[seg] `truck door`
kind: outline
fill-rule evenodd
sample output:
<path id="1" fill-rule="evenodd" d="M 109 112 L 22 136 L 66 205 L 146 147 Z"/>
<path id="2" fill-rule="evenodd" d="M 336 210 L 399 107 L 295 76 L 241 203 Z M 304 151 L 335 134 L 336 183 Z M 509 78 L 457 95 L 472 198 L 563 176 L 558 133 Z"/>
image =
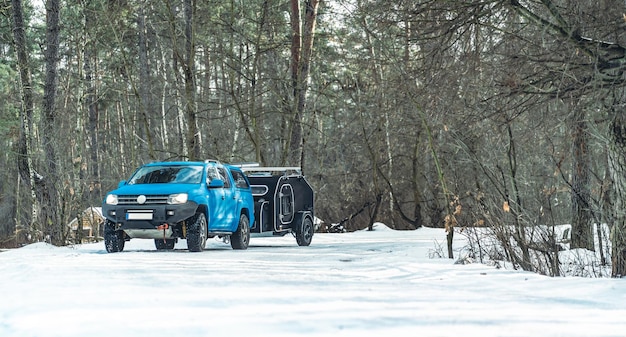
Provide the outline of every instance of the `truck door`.
<path id="1" fill-rule="evenodd" d="M 235 231 L 237 227 L 239 216 L 237 206 L 237 198 L 231 177 L 227 170 L 221 167 L 218 167 L 218 171 L 220 175 L 220 179 L 224 180 L 224 187 L 220 189 L 217 189 L 219 193 L 216 196 L 214 208 L 215 209 L 216 225 L 215 229 L 229 231 Z"/>
<path id="2" fill-rule="evenodd" d="M 209 232 L 231 231 L 233 215 L 232 214 L 232 208 L 234 203 L 232 197 L 232 183 L 230 177 L 226 174 L 224 170 L 217 167 L 209 167 L 207 170 L 207 186 L 214 179 L 221 179 L 225 186 L 217 188 L 213 187 L 208 189 L 208 228 Z"/>

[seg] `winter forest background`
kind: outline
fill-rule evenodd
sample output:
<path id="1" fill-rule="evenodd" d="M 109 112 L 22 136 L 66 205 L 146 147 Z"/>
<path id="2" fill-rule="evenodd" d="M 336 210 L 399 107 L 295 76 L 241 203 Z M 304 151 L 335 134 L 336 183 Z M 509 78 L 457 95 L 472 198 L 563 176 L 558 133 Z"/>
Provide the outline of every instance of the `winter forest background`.
<path id="1" fill-rule="evenodd" d="M 568 247 L 599 251 L 612 247 L 600 263 L 611 266 L 613 277 L 626 274 L 626 5 L 623 0 L 425 0 L 421 1 L 311 0 L 90 0 L 0 0 L 0 246 L 11 247 L 45 239 L 60 246 L 69 242 L 67 223 L 89 206 L 99 206 L 104 195 L 141 164 L 152 161 L 217 159 L 226 162 L 258 162 L 264 165 L 301 166 L 316 191 L 316 215 L 328 223 L 340 223 L 347 231 L 360 229 L 381 221 L 393 228 L 446 227 L 450 234 L 468 227 L 484 227 L 500 245 L 496 254 L 477 240 L 478 253 L 494 254 L 522 269 L 558 276 L 559 241 L 553 226 L 571 224 Z M 593 230 L 595 223 L 608 223 L 610 233 Z"/>

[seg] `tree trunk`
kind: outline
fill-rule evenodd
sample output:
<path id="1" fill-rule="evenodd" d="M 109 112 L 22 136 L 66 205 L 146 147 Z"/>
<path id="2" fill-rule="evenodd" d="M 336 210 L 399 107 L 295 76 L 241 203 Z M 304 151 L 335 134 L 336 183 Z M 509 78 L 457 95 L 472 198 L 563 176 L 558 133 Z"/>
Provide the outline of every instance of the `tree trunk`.
<path id="1" fill-rule="evenodd" d="M 150 98 L 150 90 L 151 82 L 149 74 L 147 35 L 145 21 L 145 15 L 144 10 L 145 2 L 141 2 L 139 5 L 139 11 L 137 17 L 138 41 L 139 63 L 139 88 L 140 102 L 139 107 L 141 119 L 141 125 L 143 126 L 143 130 L 148 148 L 148 156 L 154 161 L 156 158 L 153 133 L 150 123 L 150 117 L 153 113 L 154 104 Z M 142 128 L 137 128 L 141 130 Z"/>
<path id="2" fill-rule="evenodd" d="M 374 205 L 373 211 L 370 212 L 370 214 L 368 224 L 368 231 L 373 231 L 374 223 L 375 222 L 379 212 L 381 203 L 382 203 L 382 195 L 383 194 L 379 193 L 376 196 L 376 201 Z M 376 171 L 375 174 L 377 174 Z"/>
<path id="3" fill-rule="evenodd" d="M 57 185 L 58 177 L 54 139 L 57 134 L 56 125 L 56 111 L 55 104 L 56 100 L 57 78 L 57 66 L 60 25 L 59 27 L 60 7 L 60 0 L 46 0 L 46 47 L 44 55 L 46 66 L 46 70 L 44 86 L 43 111 L 42 139 L 46 162 L 45 168 L 47 171 L 44 181 L 43 188 L 43 194 L 44 198 L 42 201 L 43 211 L 42 218 L 47 228 L 46 232 L 50 235 L 52 243 L 58 245 L 63 245 L 65 240 L 64 229 L 61 218 L 57 213 L 59 209 L 58 200 L 58 189 Z"/>
<path id="4" fill-rule="evenodd" d="M 291 53 L 291 76 L 294 98 L 296 95 L 296 90 L 298 85 L 299 67 L 301 57 L 300 57 L 302 45 L 302 33 L 300 9 L 300 0 L 291 0 L 291 18 L 290 25 L 292 30 Z"/>
<path id="5" fill-rule="evenodd" d="M 161 120 L 161 133 L 162 147 L 168 151 L 169 151 L 169 145 L 170 145 L 168 128 L 167 119 L 167 103 L 169 83 L 170 81 L 173 82 L 168 75 L 169 73 L 167 65 L 167 61 L 165 58 L 165 52 L 159 46 L 158 51 L 160 58 L 159 70 L 161 74 L 162 85 L 161 96 L 160 100 L 161 106 L 160 116 Z"/>
<path id="6" fill-rule="evenodd" d="M 90 33 L 94 20 L 93 15 L 93 11 L 85 7 L 84 12 L 86 33 L 85 34 L 87 41 L 84 47 L 84 71 L 86 91 L 85 92 L 84 107 L 87 112 L 87 131 L 89 139 L 89 185 L 88 189 L 89 203 L 99 199 L 100 191 L 99 152 L 100 143 L 99 138 L 99 129 L 98 125 L 99 117 L 99 112 L 97 102 L 97 97 L 96 82 L 94 78 L 97 56 L 96 46 L 93 38 Z"/>
<path id="7" fill-rule="evenodd" d="M 422 227 L 423 220 L 422 217 L 422 202 L 423 198 L 421 189 L 420 178 L 420 172 L 419 168 L 421 163 L 421 157 L 420 153 L 421 145 L 419 140 L 420 138 L 420 131 L 417 127 L 417 133 L 415 139 L 414 150 L 412 154 L 411 166 L 412 168 L 412 179 L 411 183 L 413 195 L 414 211 L 414 217 L 413 224 L 416 229 Z M 399 211 L 402 208 L 398 207 Z"/>
<path id="8" fill-rule="evenodd" d="M 292 124 L 290 128 L 291 132 L 289 140 L 289 162 L 300 166 L 304 166 L 304 155 L 303 148 L 304 144 L 303 131 L 303 120 L 306 102 L 306 98 L 308 87 L 308 81 L 312 56 L 315 29 L 319 0 L 305 0 L 304 31 L 300 27 L 300 11 L 299 0 L 291 0 L 292 18 L 291 24 L 293 32 L 292 47 L 292 77 L 294 88 L 294 107 Z"/>
<path id="9" fill-rule="evenodd" d="M 18 171 L 22 181 L 28 186 L 30 193 L 31 210 L 29 216 L 25 217 L 25 223 L 18 222 L 16 227 L 17 237 L 17 244 L 24 243 L 24 238 L 28 238 L 33 230 L 33 225 L 37 220 L 37 203 L 35 189 L 35 173 L 33 168 L 31 155 L 32 151 L 32 118 L 34 106 L 33 101 L 33 91 L 31 81 L 31 74 L 27 50 L 26 37 L 21 0 L 12 0 L 13 28 L 13 34 L 18 63 L 22 105 L 20 111 L 20 128 L 18 144 Z M 24 236 L 20 235 L 23 231 Z"/>
<path id="10" fill-rule="evenodd" d="M 508 166 L 509 171 L 507 172 L 509 180 L 512 196 L 505 188 L 506 201 L 506 208 L 505 212 L 509 212 L 513 215 L 514 234 L 512 237 L 521 251 L 521 256 L 515 253 L 511 254 L 513 261 L 519 264 L 522 269 L 526 271 L 533 271 L 533 266 L 530 258 L 529 241 L 527 236 L 526 229 L 521 216 L 523 209 L 522 201 L 518 181 L 518 170 L 516 144 L 512 127 L 512 122 L 508 120 L 507 125 L 508 144 L 507 151 Z M 503 181 L 506 187 L 506 175 L 502 171 Z"/>
<path id="11" fill-rule="evenodd" d="M 573 141 L 572 145 L 573 157 L 573 173 L 571 186 L 573 214 L 571 236 L 571 248 L 584 248 L 590 250 L 594 250 L 594 244 L 592 231 L 590 201 L 590 193 L 589 182 L 590 168 L 588 148 L 587 144 L 588 132 L 585 111 L 580 107 L 574 107 L 574 114 L 573 123 L 571 127 Z"/>
<path id="12" fill-rule="evenodd" d="M 185 88 L 185 109 L 187 124 L 187 138 L 188 160 L 196 160 L 200 159 L 201 151 L 201 136 L 198 127 L 195 104 L 195 47 L 194 24 L 195 0 L 184 0 L 184 6 L 185 28 L 185 61 L 183 65 Z"/>
<path id="13" fill-rule="evenodd" d="M 296 128 L 300 127 L 298 120 L 300 119 L 297 108 L 298 104 L 297 99 L 299 96 L 299 83 L 302 42 L 302 34 L 300 0 L 291 0 L 291 18 L 290 23 L 292 32 L 291 51 L 291 77 L 293 92 L 293 96 L 294 102 L 291 109 L 292 109 L 293 120 L 288 125 L 289 134 L 287 136 L 287 145 L 285 149 L 287 156 L 282 159 L 282 164 L 288 164 L 284 161 L 288 161 L 294 166 L 299 158 L 297 153 L 298 147 L 297 143 L 300 143 L 301 131 Z"/>
<path id="14" fill-rule="evenodd" d="M 615 111 L 609 130 L 609 139 L 608 160 L 609 168 L 613 182 L 613 224 L 611 230 L 612 254 L 612 277 L 622 277 L 626 276 L 626 173 L 626 111 Z"/>
<path id="15" fill-rule="evenodd" d="M 389 109 L 386 108 L 386 99 L 385 90 L 383 89 L 384 77 L 381 65 L 377 62 L 372 62 L 372 77 L 376 87 L 375 94 L 377 105 L 376 109 L 383 114 L 383 127 L 379 127 L 380 130 L 384 129 L 385 148 L 382 152 L 386 154 L 386 161 L 385 165 L 387 169 L 386 173 L 390 184 L 393 177 L 393 154 L 391 144 Z M 378 56 L 372 38 L 371 30 L 366 19 L 363 19 L 363 26 L 366 27 L 365 32 L 367 42 L 367 46 L 372 60 L 377 60 Z M 393 190 L 389 188 L 389 212 L 393 214 L 394 208 L 394 199 Z"/>

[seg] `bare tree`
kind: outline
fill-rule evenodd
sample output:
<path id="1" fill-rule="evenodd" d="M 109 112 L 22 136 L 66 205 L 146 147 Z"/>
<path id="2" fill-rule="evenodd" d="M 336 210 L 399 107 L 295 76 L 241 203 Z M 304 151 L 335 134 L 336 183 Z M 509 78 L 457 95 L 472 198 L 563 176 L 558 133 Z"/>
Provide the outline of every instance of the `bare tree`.
<path id="1" fill-rule="evenodd" d="M 46 175 L 43 180 L 42 218 L 47 227 L 46 232 L 50 234 L 53 243 L 59 245 L 64 244 L 65 236 L 62 219 L 59 215 L 58 178 L 57 158 L 54 140 L 58 132 L 56 114 L 57 70 L 60 28 L 59 22 L 60 14 L 60 0 L 46 0 L 46 41 L 44 57 L 46 65 L 46 72 L 44 86 L 43 108 L 42 139 L 45 156 L 45 164 Z"/>
<path id="2" fill-rule="evenodd" d="M 571 248 L 582 248 L 594 250 L 594 243 L 592 229 L 592 210 L 590 184 L 590 156 L 588 146 L 589 132 L 584 108 L 580 106 L 573 106 L 573 117 L 571 122 L 572 140 L 573 138 L 572 147 L 573 172 L 572 179 L 572 206 L 573 214 L 571 236 Z"/>
<path id="3" fill-rule="evenodd" d="M 291 0 L 291 20 L 292 34 L 291 63 L 294 101 L 292 122 L 290 126 L 289 147 L 289 162 L 304 167 L 303 145 L 304 143 L 303 132 L 303 121 L 306 103 L 310 71 L 313 53 L 313 44 L 314 40 L 319 0 L 305 0 L 304 21 L 303 27 L 300 19 L 301 15 L 300 0 Z"/>
<path id="4" fill-rule="evenodd" d="M 614 186 L 615 196 L 612 218 L 614 219 L 612 240 L 613 248 L 613 277 L 626 275 L 626 236 L 622 235 L 622 229 L 626 227 L 626 215 L 623 211 L 624 205 L 621 192 L 626 190 L 626 182 L 622 166 L 626 161 L 624 149 L 624 130 L 626 122 L 623 117 L 624 113 L 621 101 L 623 88 L 626 83 L 623 74 L 626 69 L 626 48 L 622 44 L 620 37 L 623 31 L 620 27 L 623 23 L 623 18 L 619 15 L 613 15 L 608 18 L 604 17 L 607 12 L 602 11 L 594 12 L 596 19 L 606 21 L 606 25 L 584 32 L 574 19 L 569 21 L 562 9 L 553 0 L 543 0 L 540 5 L 530 6 L 517 1 L 512 1 L 511 6 L 520 16 L 550 32 L 557 40 L 565 42 L 566 46 L 570 46 L 579 50 L 582 56 L 582 62 L 571 65 L 579 71 L 579 80 L 572 82 L 567 86 L 562 85 L 557 88 L 550 88 L 548 92 L 556 93 L 571 92 L 585 93 L 591 90 L 602 92 L 606 87 L 614 98 L 606 100 L 610 123 L 608 136 L 609 142 L 609 168 Z M 624 8 L 624 2 L 615 1 L 610 4 L 616 8 Z"/>
<path id="5" fill-rule="evenodd" d="M 186 137 L 187 147 L 189 151 L 188 156 L 190 160 L 196 160 L 200 159 L 202 142 L 201 133 L 198 127 L 195 94 L 196 89 L 195 58 L 196 47 L 195 44 L 195 30 L 194 21 L 196 5 L 196 0 L 184 0 L 183 7 L 185 24 L 184 33 L 184 47 L 185 55 L 181 65 L 183 70 L 185 87 L 185 110 L 188 128 Z"/>
<path id="6" fill-rule="evenodd" d="M 611 232 L 612 244 L 612 273 L 613 277 L 622 277 L 626 276 L 626 215 L 624 211 L 626 208 L 626 112 L 622 106 L 623 96 L 621 93 L 616 96 L 616 100 L 609 130 L 610 143 L 608 152 L 609 162 L 609 168 L 613 185 L 613 217 L 614 221 Z"/>
<path id="7" fill-rule="evenodd" d="M 152 159 L 156 159 L 154 139 L 154 131 L 150 122 L 151 120 L 150 116 L 154 114 L 154 107 L 153 100 L 150 96 L 151 79 L 149 70 L 147 33 L 145 9 L 146 5 L 145 1 L 139 1 L 138 6 L 137 25 L 138 37 L 139 71 L 139 88 L 140 124 L 143 126 L 140 129 L 146 137 L 146 141 L 148 148 L 148 156 Z"/>
<path id="8" fill-rule="evenodd" d="M 36 198 L 35 173 L 33 166 L 32 155 L 33 150 L 32 147 L 33 138 L 32 134 L 33 126 L 33 112 L 34 108 L 33 91 L 26 36 L 25 26 L 23 15 L 22 0 L 11 0 L 12 12 L 12 21 L 14 45 L 17 57 L 20 76 L 21 107 L 20 110 L 20 128 L 18 146 L 18 170 L 21 178 L 30 193 L 30 216 L 25 221 L 26 223 L 18 222 L 16 229 L 18 233 L 18 242 L 22 242 L 26 239 L 19 236 L 24 233 L 27 237 L 32 235 L 35 229 L 34 225 L 38 220 L 38 203 Z"/>

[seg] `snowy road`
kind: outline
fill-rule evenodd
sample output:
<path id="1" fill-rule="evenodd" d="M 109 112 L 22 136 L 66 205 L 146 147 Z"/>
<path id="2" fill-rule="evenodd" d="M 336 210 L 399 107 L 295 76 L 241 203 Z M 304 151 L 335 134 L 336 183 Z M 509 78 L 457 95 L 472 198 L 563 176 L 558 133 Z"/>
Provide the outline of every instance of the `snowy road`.
<path id="1" fill-rule="evenodd" d="M 451 260 L 428 258 L 446 240 L 442 229 L 422 229 L 410 232 L 396 232 L 379 227 L 377 231 L 340 234 L 316 234 L 310 247 L 297 247 L 294 237 L 274 238 L 252 238 L 250 249 L 236 252 L 223 243 L 211 240 L 203 253 L 188 253 L 183 239 L 174 252 L 156 252 L 150 240 L 132 240 L 122 253 L 106 254 L 102 243 L 63 248 L 37 244 L 20 249 L 0 253 L 0 336 L 78 336 L 82 337 L 165 336 L 458 336 L 626 336 L 626 281 L 613 279 L 551 278 L 528 273 L 497 269 L 477 264 L 456 266 Z"/>

